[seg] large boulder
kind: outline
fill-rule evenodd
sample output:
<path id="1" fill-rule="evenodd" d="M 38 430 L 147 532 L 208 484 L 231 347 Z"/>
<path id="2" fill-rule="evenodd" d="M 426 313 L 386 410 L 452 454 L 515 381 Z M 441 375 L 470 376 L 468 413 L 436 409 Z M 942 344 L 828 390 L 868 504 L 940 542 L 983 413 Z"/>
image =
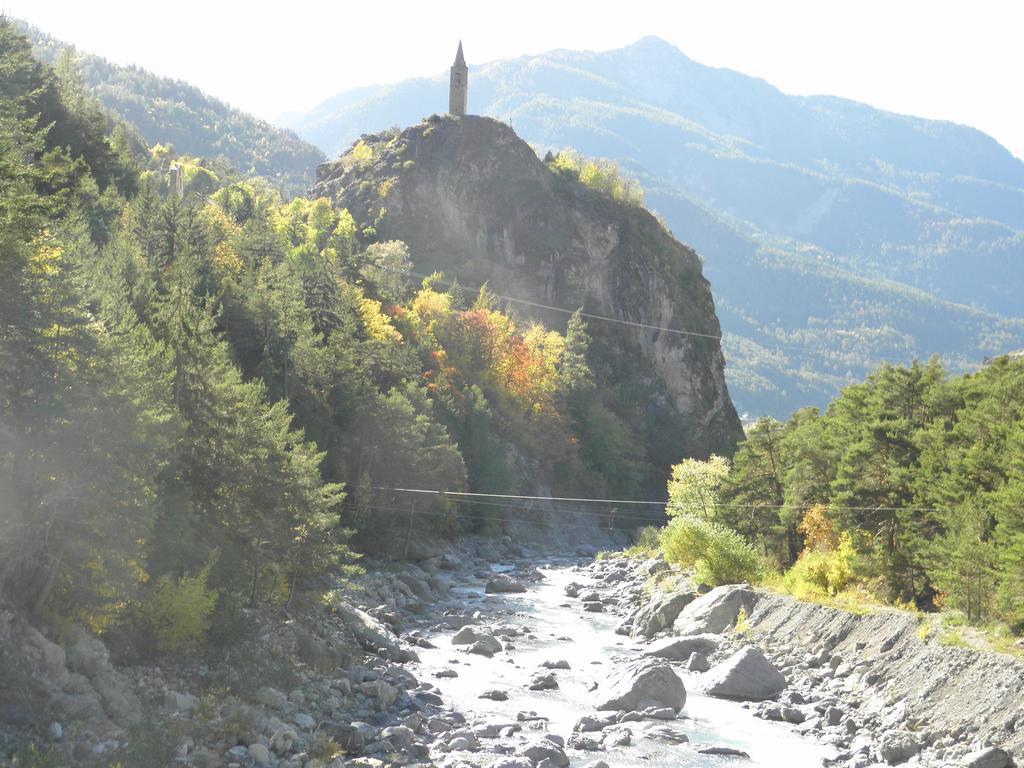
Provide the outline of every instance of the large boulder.
<path id="1" fill-rule="evenodd" d="M 774 697 L 786 687 L 787 682 L 781 672 L 772 665 L 758 648 L 749 646 L 738 651 L 726 660 L 709 671 L 704 679 L 703 690 L 708 696 L 746 701 L 760 701 Z"/>
<path id="2" fill-rule="evenodd" d="M 964 768 L 1010 768 L 1013 764 L 1011 756 L 1002 749 L 994 747 L 990 747 L 973 752 L 965 756 L 962 764 Z"/>
<path id="3" fill-rule="evenodd" d="M 464 626 L 452 636 L 451 644 L 456 645 L 471 645 L 477 641 L 482 635 L 472 626 Z"/>
<path id="4" fill-rule="evenodd" d="M 549 761 L 560 768 L 564 768 L 569 765 L 569 759 L 561 745 L 551 739 L 555 737 L 545 737 L 529 742 L 517 751 L 518 756 L 527 758 L 535 765 L 543 761 Z"/>
<path id="5" fill-rule="evenodd" d="M 673 623 L 673 632 L 677 635 L 720 634 L 734 626 L 741 609 L 750 614 L 757 599 L 757 595 L 747 584 L 725 585 L 715 588 L 687 605 Z"/>
<path id="6" fill-rule="evenodd" d="M 896 730 L 882 734 L 877 746 L 877 751 L 882 760 L 891 765 L 905 762 L 919 753 L 921 746 L 916 736 L 908 731 L 902 730 Z"/>
<path id="7" fill-rule="evenodd" d="M 661 595 L 653 599 L 640 608 L 633 621 L 632 629 L 630 633 L 632 637 L 650 637 L 658 632 L 671 627 L 682 610 L 696 598 L 695 594 L 691 592 L 680 591 Z"/>
<path id="8" fill-rule="evenodd" d="M 596 706 L 600 710 L 638 710 L 650 706 L 665 706 L 677 711 L 684 707 L 686 699 L 686 691 L 682 680 L 668 664 L 650 660 L 643 660 L 622 666 L 610 677 L 603 689 L 600 700 Z"/>
<path id="9" fill-rule="evenodd" d="M 649 645 L 644 651 L 644 655 L 678 661 L 685 661 L 694 653 L 709 655 L 715 652 L 721 643 L 721 637 L 708 634 L 665 638 Z"/>
<path id="10" fill-rule="evenodd" d="M 516 580 L 506 574 L 498 574 L 487 581 L 485 589 L 486 593 L 524 593 L 527 591 L 526 587 Z"/>
<path id="11" fill-rule="evenodd" d="M 496 653 L 502 650 L 502 645 L 496 638 L 491 635 L 485 634 L 480 636 L 469 648 L 470 653 L 491 657 Z"/>

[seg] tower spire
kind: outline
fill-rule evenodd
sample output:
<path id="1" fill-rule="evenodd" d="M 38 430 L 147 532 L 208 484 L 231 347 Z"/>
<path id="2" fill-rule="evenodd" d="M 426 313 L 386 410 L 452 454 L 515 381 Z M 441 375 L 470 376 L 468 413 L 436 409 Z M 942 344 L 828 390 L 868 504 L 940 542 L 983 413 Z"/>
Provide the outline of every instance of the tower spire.
<path id="1" fill-rule="evenodd" d="M 466 114 L 468 98 L 468 68 L 465 61 L 462 43 L 460 39 L 454 63 L 450 70 L 450 81 L 449 114 L 461 116 Z"/>

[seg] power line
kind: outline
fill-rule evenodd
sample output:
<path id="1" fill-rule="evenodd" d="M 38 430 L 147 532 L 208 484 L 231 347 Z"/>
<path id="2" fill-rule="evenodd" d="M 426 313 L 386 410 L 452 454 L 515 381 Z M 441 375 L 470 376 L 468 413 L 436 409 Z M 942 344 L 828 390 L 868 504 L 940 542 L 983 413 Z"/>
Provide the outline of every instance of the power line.
<path id="1" fill-rule="evenodd" d="M 571 315 L 579 311 L 580 316 L 585 318 L 621 324 L 629 326 L 686 336 L 705 338 L 721 341 L 722 336 L 665 327 L 596 314 L 583 312 L 582 310 L 570 310 L 563 308 L 494 293 L 495 298 L 536 308 L 559 312 Z M 410 271 L 406 274 L 423 279 L 429 279 L 434 277 Z M 435 278 L 438 282 L 445 283 L 452 287 L 458 280 L 448 280 L 444 278 Z M 483 286 L 465 286 L 471 290 L 480 290 Z"/>
<path id="2" fill-rule="evenodd" d="M 610 504 L 640 504 L 665 506 L 665 502 L 642 500 L 582 498 L 501 494 L 424 489 L 400 488 L 394 488 L 375 486 L 375 490 L 410 493 L 415 493 L 462 497 L 476 497 L 550 501 L 573 502 L 586 502 Z"/>
<path id="3" fill-rule="evenodd" d="M 667 509 L 672 506 L 671 502 L 662 502 L 643 500 L 582 498 L 501 494 L 493 494 L 477 492 L 466 492 L 426 489 L 392 488 L 381 486 L 374 486 L 375 490 L 399 493 L 413 493 L 449 497 L 454 501 L 492 498 L 573 503 L 594 503 L 610 505 L 654 505 Z M 820 502 L 830 509 L 839 511 L 910 512 L 949 512 L 948 508 L 909 506 L 862 506 L 842 505 Z M 717 507 L 735 509 L 805 509 L 819 502 L 798 504 L 718 503 Z M 575 512 L 578 510 L 563 510 L 551 508 L 546 511 L 558 512 L 563 511 Z M 514 505 L 499 505 L 518 509 L 528 509 Z M 620 515 L 632 515 L 627 511 L 619 511 Z M 499 506 L 485 501 L 474 502 Z"/>

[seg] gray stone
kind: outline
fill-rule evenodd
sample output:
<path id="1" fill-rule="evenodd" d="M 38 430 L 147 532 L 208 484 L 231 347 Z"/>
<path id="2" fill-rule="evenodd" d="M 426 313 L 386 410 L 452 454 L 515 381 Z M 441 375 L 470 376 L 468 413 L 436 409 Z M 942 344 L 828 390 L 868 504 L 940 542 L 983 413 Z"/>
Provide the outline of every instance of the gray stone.
<path id="1" fill-rule="evenodd" d="M 249 754 L 252 758 L 256 765 L 266 765 L 270 763 L 271 759 L 271 755 L 268 748 L 259 742 L 249 745 L 248 750 Z"/>
<path id="2" fill-rule="evenodd" d="M 487 581 L 486 585 L 485 592 L 492 594 L 499 593 L 524 593 L 527 591 L 526 587 L 516 580 L 506 574 L 498 574 Z"/>
<path id="3" fill-rule="evenodd" d="M 401 725 L 384 728 L 380 733 L 379 738 L 387 741 L 394 745 L 399 750 L 404 749 L 410 745 L 415 740 L 415 734 L 411 728 Z"/>
<path id="4" fill-rule="evenodd" d="M 54 741 L 60 741 L 63 736 L 63 725 L 59 722 L 55 721 L 50 724 L 47 730 L 47 733 L 50 739 Z"/>
<path id="5" fill-rule="evenodd" d="M 704 693 L 714 697 L 746 701 L 759 701 L 771 698 L 781 692 L 786 686 L 785 677 L 770 663 L 759 649 L 751 645 L 738 651 L 708 672 L 703 682 Z"/>
<path id="6" fill-rule="evenodd" d="M 973 752 L 965 756 L 962 764 L 963 768 L 1010 768 L 1013 764 L 1012 759 L 1008 753 L 1001 749 L 996 747 L 989 747 L 984 749 Z"/>
<path id="7" fill-rule="evenodd" d="M 561 660 L 553 661 L 549 660 L 542 662 L 541 666 L 547 669 L 566 670 L 570 669 L 570 665 L 568 661 L 563 659 Z"/>
<path id="8" fill-rule="evenodd" d="M 595 751 L 599 749 L 601 745 L 594 738 L 578 733 L 572 733 L 567 742 L 567 746 L 573 749 L 585 751 Z"/>
<path id="9" fill-rule="evenodd" d="M 611 676 L 603 688 L 604 692 L 596 706 L 600 710 L 624 710 L 641 709 L 645 706 L 658 705 L 669 707 L 677 711 L 684 707 L 686 699 L 686 693 L 684 683 L 669 665 L 649 659 L 624 665 Z"/>
<path id="10" fill-rule="evenodd" d="M 692 592 L 679 591 L 659 596 L 642 606 L 634 618 L 630 634 L 634 637 L 650 637 L 658 632 L 671 627 L 681 611 L 696 598 Z"/>
<path id="11" fill-rule="evenodd" d="M 534 768 L 532 761 L 523 757 L 510 757 L 500 756 L 491 763 L 489 768 Z"/>
<path id="12" fill-rule="evenodd" d="M 550 672 L 546 674 L 540 675 L 533 678 L 529 686 L 529 690 L 540 691 L 553 690 L 558 689 L 559 685 L 556 676 Z"/>
<path id="13" fill-rule="evenodd" d="M 560 768 L 564 768 L 570 764 L 562 746 L 545 736 L 544 738 L 536 739 L 526 744 L 517 751 L 518 756 L 524 757 L 537 764 L 544 760 L 550 760 Z"/>
<path id="14" fill-rule="evenodd" d="M 451 640 L 451 644 L 456 645 L 471 645 L 477 641 L 480 636 L 475 627 L 469 626 L 464 626 L 453 635 Z"/>
<path id="15" fill-rule="evenodd" d="M 717 746 L 698 747 L 697 751 L 699 754 L 734 757 L 749 758 L 749 754 L 743 751 L 731 747 Z"/>
<path id="16" fill-rule="evenodd" d="M 677 744 L 690 742 L 688 736 L 684 733 L 666 726 L 658 725 L 646 729 L 644 732 L 645 737 L 662 741 L 671 744 Z"/>
<path id="17" fill-rule="evenodd" d="M 495 689 L 487 690 L 480 694 L 478 698 L 501 702 L 502 701 L 507 701 L 509 697 L 506 691 Z"/>
<path id="18" fill-rule="evenodd" d="M 587 612 L 604 612 L 605 608 L 604 603 L 599 601 L 588 601 L 583 603 L 583 610 Z"/>
<path id="19" fill-rule="evenodd" d="M 680 637 L 669 637 L 651 643 L 644 651 L 643 655 L 679 661 L 687 660 L 693 653 L 699 653 L 707 655 L 714 653 L 721 643 L 721 638 L 717 635 L 703 634 Z"/>
<path id="20" fill-rule="evenodd" d="M 890 765 L 904 762 L 919 753 L 921 747 L 916 737 L 908 731 L 902 730 L 884 732 L 878 742 L 877 751 L 880 758 Z"/>
<path id="21" fill-rule="evenodd" d="M 702 653 L 698 652 L 693 652 L 687 660 L 686 665 L 687 670 L 700 673 L 708 671 L 710 668 L 710 664 L 706 656 Z"/>
<path id="22" fill-rule="evenodd" d="M 316 727 L 316 722 L 313 717 L 306 713 L 298 713 L 293 716 L 292 721 L 296 726 L 305 730 L 310 730 Z"/>
<path id="23" fill-rule="evenodd" d="M 489 657 L 500 651 L 502 647 L 501 643 L 497 639 L 490 635 L 481 635 L 469 648 L 470 653 L 481 655 Z"/>
<path id="24" fill-rule="evenodd" d="M 708 633 L 719 634 L 733 627 L 742 608 L 748 615 L 752 610 L 757 598 L 756 593 L 745 585 L 725 585 L 715 588 L 695 600 L 685 607 L 673 624 L 674 633 L 680 635 L 696 635 Z"/>
<path id="25" fill-rule="evenodd" d="M 630 729 L 623 727 L 612 727 L 605 730 L 602 735 L 602 746 L 606 749 L 628 746 L 632 743 L 632 733 Z"/>

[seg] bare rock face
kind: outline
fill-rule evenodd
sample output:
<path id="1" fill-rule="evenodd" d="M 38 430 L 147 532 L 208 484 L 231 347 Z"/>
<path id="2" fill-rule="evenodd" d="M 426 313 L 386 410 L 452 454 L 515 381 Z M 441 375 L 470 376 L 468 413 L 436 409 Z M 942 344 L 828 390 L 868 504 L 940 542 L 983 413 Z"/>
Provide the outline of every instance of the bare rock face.
<path id="1" fill-rule="evenodd" d="M 606 363 L 595 373 L 601 385 L 617 385 L 634 399 L 626 406 L 642 419 L 652 462 L 664 468 L 681 457 L 726 450 L 742 437 L 741 426 L 726 389 L 719 325 L 698 254 L 675 239 L 646 209 L 614 200 L 546 166 L 509 126 L 486 117 L 433 117 L 400 133 L 362 137 L 373 149 L 373 159 L 359 161 L 350 153 L 319 168 L 311 197 L 327 197 L 348 210 L 361 227 L 373 227 L 377 238 L 406 241 L 418 273 L 440 270 L 469 287 L 487 282 L 497 294 L 572 311 L 581 306 L 585 312 L 628 322 L 587 321 L 595 348 Z M 568 314 L 519 303 L 516 309 L 555 328 L 565 328 Z M 688 331 L 684 335 L 659 328 Z"/>

